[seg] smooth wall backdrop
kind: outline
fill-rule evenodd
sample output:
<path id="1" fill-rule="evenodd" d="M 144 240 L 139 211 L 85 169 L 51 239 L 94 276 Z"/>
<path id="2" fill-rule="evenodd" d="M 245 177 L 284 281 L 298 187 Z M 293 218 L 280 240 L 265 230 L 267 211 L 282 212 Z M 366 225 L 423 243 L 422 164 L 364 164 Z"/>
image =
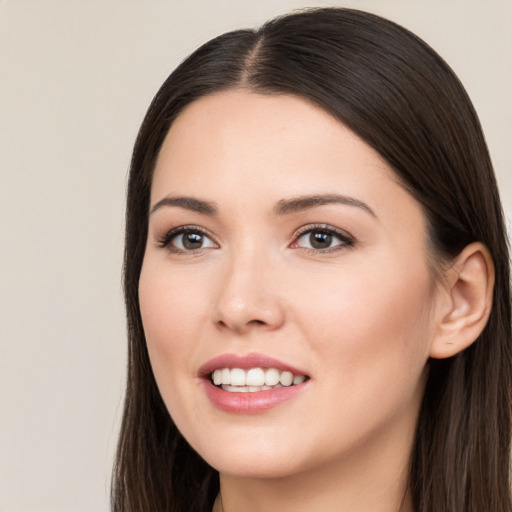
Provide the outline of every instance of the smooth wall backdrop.
<path id="1" fill-rule="evenodd" d="M 125 179 L 133 141 L 147 106 L 162 81 L 183 58 L 204 41 L 226 30 L 256 25 L 288 10 L 307 6 L 338 5 L 370 10 L 403 24 L 429 42 L 455 69 L 473 100 L 484 127 L 500 183 L 508 219 L 512 213 L 512 0 L 361 0 L 325 2 L 290 0 L 137 0 L 0 0 L 0 314 L 0 512 L 84 512 L 108 510 L 108 488 L 125 376 L 125 333 L 121 281 Z"/>

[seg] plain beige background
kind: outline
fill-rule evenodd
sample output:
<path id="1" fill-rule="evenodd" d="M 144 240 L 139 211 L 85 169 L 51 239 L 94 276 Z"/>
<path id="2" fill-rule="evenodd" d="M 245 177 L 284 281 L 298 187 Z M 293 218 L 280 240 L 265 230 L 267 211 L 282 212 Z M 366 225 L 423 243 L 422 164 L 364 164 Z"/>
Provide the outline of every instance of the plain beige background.
<path id="1" fill-rule="evenodd" d="M 108 484 L 124 385 L 125 331 L 120 279 L 122 255 L 125 176 L 136 131 L 151 98 L 172 68 L 199 44 L 226 30 L 256 25 L 288 9 L 316 5 L 344 5 L 369 10 L 399 22 L 427 40 L 454 68 L 471 95 L 482 121 L 500 183 L 508 219 L 512 211 L 512 0 L 361 0 L 325 2 L 290 0 L 199 0 L 175 1 L 0 0 L 0 312 L 0 511 L 27 512 L 107 511 Z"/>

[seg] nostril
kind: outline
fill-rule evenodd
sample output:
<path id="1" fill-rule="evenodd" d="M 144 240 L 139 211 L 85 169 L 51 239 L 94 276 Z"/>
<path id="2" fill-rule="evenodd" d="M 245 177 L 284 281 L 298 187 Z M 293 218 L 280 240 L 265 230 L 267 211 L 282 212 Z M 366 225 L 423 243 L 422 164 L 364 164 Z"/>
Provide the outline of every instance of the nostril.
<path id="1" fill-rule="evenodd" d="M 255 319 L 250 321 L 245 325 L 248 326 L 257 326 L 261 325 L 263 326 L 267 324 L 263 321 L 258 319 Z M 223 320 L 218 320 L 217 325 L 222 328 L 229 328 L 228 324 Z"/>
<path id="2" fill-rule="evenodd" d="M 256 328 L 260 329 L 264 328 L 273 329 L 280 327 L 284 319 L 284 313 L 278 301 L 274 298 L 268 298 L 264 301 L 252 296 L 251 300 L 244 300 L 237 296 L 226 299 L 219 299 L 213 312 L 213 319 L 217 328 L 223 330 L 230 330 L 241 332 L 251 328 Z"/>

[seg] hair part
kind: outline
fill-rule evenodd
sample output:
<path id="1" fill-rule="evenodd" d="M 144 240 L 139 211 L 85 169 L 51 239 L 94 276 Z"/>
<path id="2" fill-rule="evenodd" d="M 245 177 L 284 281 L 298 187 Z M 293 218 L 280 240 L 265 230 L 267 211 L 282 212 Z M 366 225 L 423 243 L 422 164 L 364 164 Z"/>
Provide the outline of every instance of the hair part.
<path id="1" fill-rule="evenodd" d="M 150 106 L 137 137 L 132 158 L 127 195 L 124 283 L 128 322 L 128 371 L 124 413 L 112 482 L 112 511 L 133 512 L 143 510 L 209 512 L 219 487 L 218 474 L 197 455 L 179 433 L 162 401 L 150 366 L 139 308 L 138 286 L 147 236 L 151 180 L 161 145 L 175 118 L 196 99 L 221 91 L 243 88 L 261 94 L 293 94 L 311 101 L 330 113 L 378 152 L 390 164 L 403 186 L 421 203 L 426 216 L 434 269 L 440 269 L 472 241 L 483 241 L 493 257 L 496 275 L 492 311 L 486 328 L 473 345 L 453 358 L 429 361 L 429 372 L 411 460 L 410 485 L 416 512 L 483 512 L 510 512 L 511 367 L 509 261 L 504 222 L 495 178 L 478 118 L 462 85 L 447 64 L 426 44 L 404 28 L 371 14 L 349 9 L 323 8 L 296 12 L 270 21 L 257 30 L 240 30 L 217 37 L 196 50 L 165 81 Z"/>

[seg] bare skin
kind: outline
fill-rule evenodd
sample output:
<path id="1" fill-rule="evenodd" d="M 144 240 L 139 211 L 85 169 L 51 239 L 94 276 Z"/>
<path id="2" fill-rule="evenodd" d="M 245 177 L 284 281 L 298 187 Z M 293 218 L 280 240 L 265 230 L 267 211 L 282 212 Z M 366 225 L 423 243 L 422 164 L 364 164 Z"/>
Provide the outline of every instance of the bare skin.
<path id="1" fill-rule="evenodd" d="M 203 98 L 190 105 L 173 124 L 163 144 L 153 179 L 148 239 L 139 288 L 141 310 L 151 363 L 161 393 L 174 422 L 195 450 L 220 473 L 221 491 L 213 512 L 344 510 L 352 512 L 413 512 L 408 485 L 409 462 L 429 357 L 448 357 L 471 342 L 478 326 L 460 341 L 445 325 L 455 310 L 463 318 L 474 295 L 467 293 L 469 283 L 477 283 L 486 298 L 491 280 L 482 278 L 491 266 L 483 247 L 473 246 L 442 284 L 435 281 L 429 261 L 425 219 L 420 205 L 398 182 L 392 170 L 374 150 L 326 112 L 295 96 L 266 96 L 243 91 L 230 91 Z M 207 379 L 199 370 L 211 359 L 226 354 L 263 354 L 300 369 L 308 379 L 297 395 L 270 409 L 252 414 L 221 409 L 204 393 Z M 467 261 L 472 264 L 458 293 L 453 294 Z"/>

